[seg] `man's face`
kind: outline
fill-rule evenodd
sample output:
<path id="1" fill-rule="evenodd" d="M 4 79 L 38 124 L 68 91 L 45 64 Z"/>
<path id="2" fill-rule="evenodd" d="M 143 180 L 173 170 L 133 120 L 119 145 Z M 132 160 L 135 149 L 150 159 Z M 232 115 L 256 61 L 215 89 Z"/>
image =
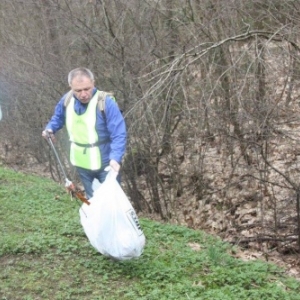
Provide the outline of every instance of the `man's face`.
<path id="1" fill-rule="evenodd" d="M 74 94 L 78 100 L 82 103 L 88 103 L 91 99 L 94 86 L 94 81 L 89 78 L 85 76 L 78 76 L 74 78 L 71 83 L 70 86 Z"/>

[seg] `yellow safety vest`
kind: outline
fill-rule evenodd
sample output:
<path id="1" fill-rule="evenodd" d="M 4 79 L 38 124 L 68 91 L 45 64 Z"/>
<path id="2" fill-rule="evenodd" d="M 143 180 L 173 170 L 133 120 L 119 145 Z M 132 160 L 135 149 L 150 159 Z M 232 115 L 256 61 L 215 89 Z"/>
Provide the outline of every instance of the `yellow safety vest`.
<path id="1" fill-rule="evenodd" d="M 101 167 L 101 154 L 99 149 L 98 136 L 96 129 L 96 113 L 98 101 L 98 90 L 88 104 L 87 108 L 84 114 L 80 115 L 77 114 L 74 109 L 75 98 L 73 97 L 71 98 L 69 103 L 66 108 L 66 126 L 71 144 L 70 149 L 70 159 L 71 163 L 75 166 L 80 167 L 91 170 L 99 170 Z"/>

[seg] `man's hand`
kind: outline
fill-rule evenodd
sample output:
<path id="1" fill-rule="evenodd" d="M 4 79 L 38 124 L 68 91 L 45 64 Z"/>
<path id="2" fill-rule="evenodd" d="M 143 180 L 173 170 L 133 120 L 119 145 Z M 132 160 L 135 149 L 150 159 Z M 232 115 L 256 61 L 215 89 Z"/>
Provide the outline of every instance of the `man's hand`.
<path id="1" fill-rule="evenodd" d="M 118 173 L 120 169 L 120 165 L 117 161 L 113 160 L 110 160 L 110 164 L 109 164 L 112 169 L 116 172 Z"/>
<path id="2" fill-rule="evenodd" d="M 42 137 L 43 137 L 47 140 L 48 140 L 49 136 L 53 142 L 55 141 L 55 137 L 52 130 L 50 129 L 46 129 L 48 130 L 44 130 L 42 133 Z"/>

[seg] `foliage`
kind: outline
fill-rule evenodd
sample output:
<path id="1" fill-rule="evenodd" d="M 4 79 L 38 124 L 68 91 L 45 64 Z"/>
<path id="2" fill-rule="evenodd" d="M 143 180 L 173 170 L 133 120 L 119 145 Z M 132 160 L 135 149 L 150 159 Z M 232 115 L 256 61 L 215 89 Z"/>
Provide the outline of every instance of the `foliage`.
<path id="1" fill-rule="evenodd" d="M 260 299 L 299 300 L 300 282 L 285 276 L 283 270 L 273 265 L 260 261 L 244 262 L 230 256 L 230 246 L 219 239 L 199 231 L 169 224 L 163 224 L 146 219 L 140 220 L 148 242 L 140 259 L 122 262 L 115 262 L 102 256 L 94 250 L 88 241 L 79 222 L 78 206 L 76 202 L 70 202 L 64 190 L 50 180 L 16 172 L 1 167 L 0 172 L 0 225 L 1 229 L 0 248 L 0 299 L 29 300 L 37 299 L 66 300 L 86 299 L 90 300 L 119 299 L 160 299 L 206 299 L 210 300 L 227 299 L 255 300 Z"/>

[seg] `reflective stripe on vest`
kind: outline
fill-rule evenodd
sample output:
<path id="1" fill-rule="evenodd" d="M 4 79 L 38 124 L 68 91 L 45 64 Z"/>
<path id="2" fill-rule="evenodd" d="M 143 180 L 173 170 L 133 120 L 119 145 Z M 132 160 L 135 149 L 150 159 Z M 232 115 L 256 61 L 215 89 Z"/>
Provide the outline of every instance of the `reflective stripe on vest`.
<path id="1" fill-rule="evenodd" d="M 98 135 L 96 129 L 96 112 L 98 100 L 98 90 L 88 104 L 87 108 L 84 114 L 78 115 L 74 110 L 74 105 L 75 101 L 74 97 L 72 97 L 69 104 L 66 108 L 66 126 L 69 136 L 71 142 L 70 151 L 70 159 L 71 163 L 75 166 L 80 167 L 91 170 L 97 170 L 101 168 L 101 156 L 99 148 L 98 139 Z M 82 145 L 87 145 L 86 147 Z"/>

